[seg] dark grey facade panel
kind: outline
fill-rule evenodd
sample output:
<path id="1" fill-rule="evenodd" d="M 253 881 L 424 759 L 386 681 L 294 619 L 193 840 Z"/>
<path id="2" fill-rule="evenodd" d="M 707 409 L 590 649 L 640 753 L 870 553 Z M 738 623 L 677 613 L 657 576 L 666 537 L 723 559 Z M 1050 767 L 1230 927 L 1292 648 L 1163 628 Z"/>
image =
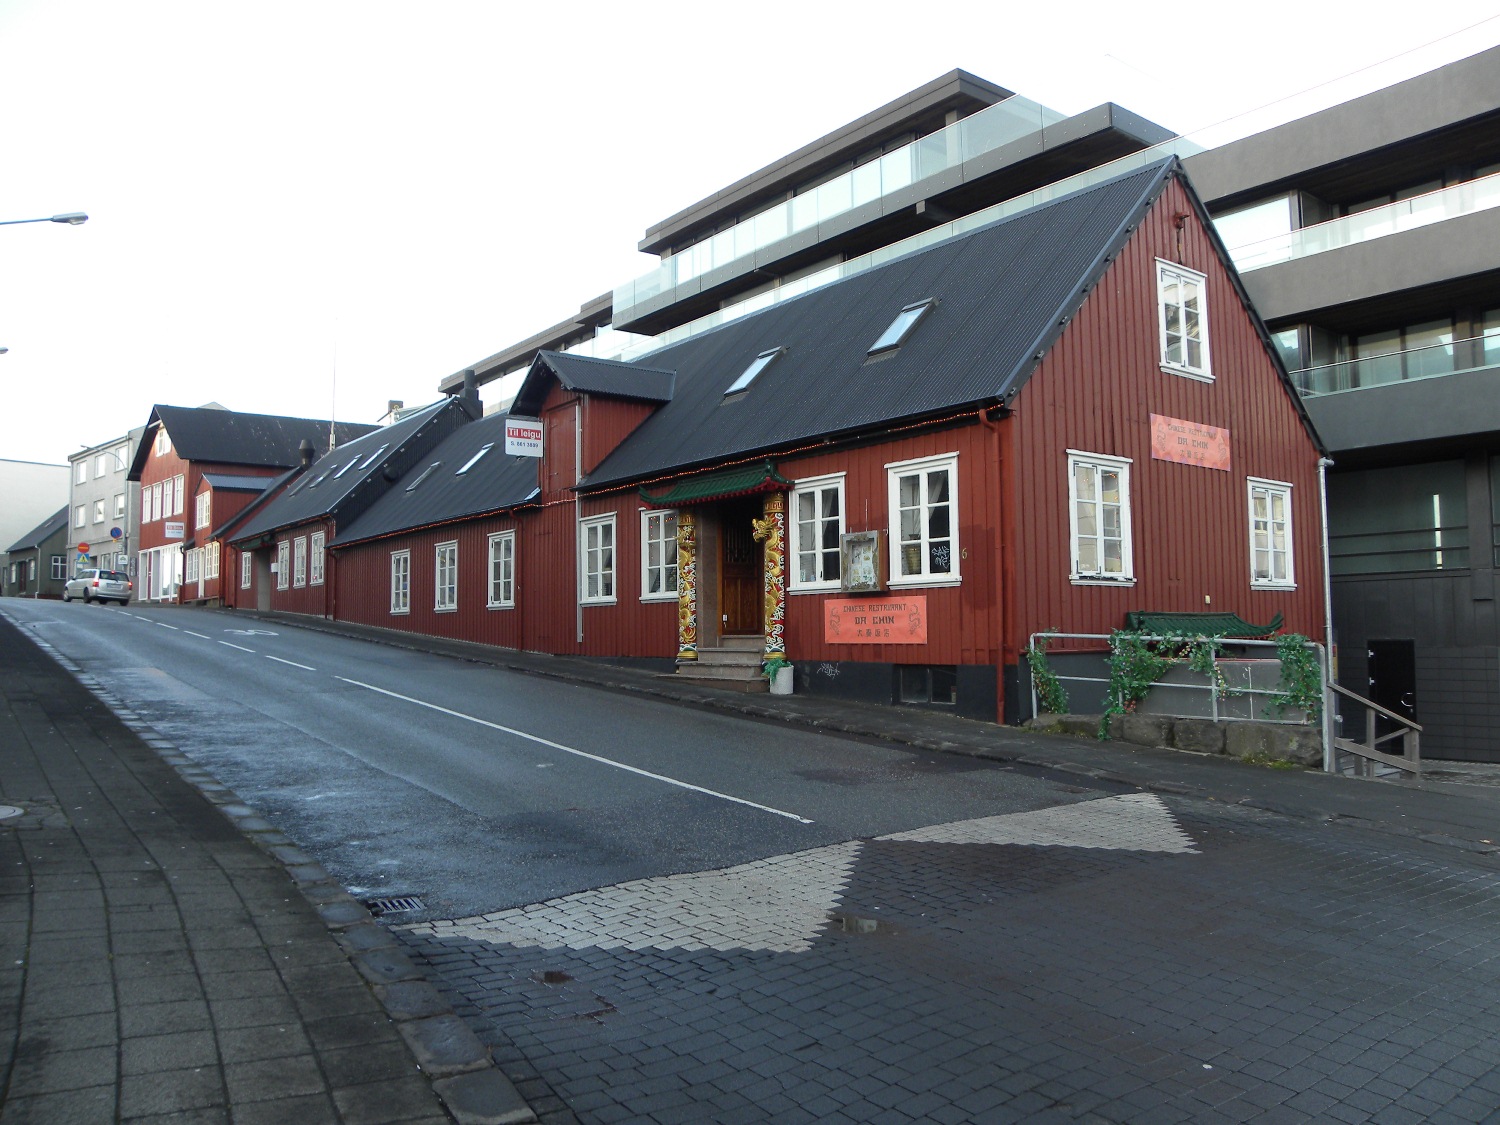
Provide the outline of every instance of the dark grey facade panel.
<path id="1" fill-rule="evenodd" d="M 1308 411 L 1333 454 L 1366 452 L 1415 443 L 1437 443 L 1481 435 L 1500 434 L 1500 370 L 1487 369 L 1312 397 L 1305 400 Z"/>

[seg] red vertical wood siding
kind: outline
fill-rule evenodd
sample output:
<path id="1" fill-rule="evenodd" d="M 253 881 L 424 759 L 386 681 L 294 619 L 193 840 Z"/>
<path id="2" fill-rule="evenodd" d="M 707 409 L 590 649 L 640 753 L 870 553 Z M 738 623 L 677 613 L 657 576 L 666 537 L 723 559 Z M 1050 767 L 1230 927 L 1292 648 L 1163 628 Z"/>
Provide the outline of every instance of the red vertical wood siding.
<path id="1" fill-rule="evenodd" d="M 1013 414 L 1004 422 L 1014 454 L 1005 500 L 1017 514 L 1011 554 L 1017 571 L 1010 581 L 1008 660 L 1032 631 L 1104 632 L 1123 627 L 1126 611 L 1233 612 L 1260 624 L 1283 612 L 1287 628 L 1321 640 L 1323 623 L 1317 452 L 1263 344 L 1181 187 L 1171 183 L 1014 402 Z M 1133 587 L 1072 585 L 1067 452 L 1069 448 L 1131 459 L 1130 492 L 1135 583 Z M 1159 256 L 1205 274 L 1212 383 L 1164 372 L 1160 366 L 1155 262 Z M 1295 591 L 1251 589 L 1247 475 L 1291 483 Z M 1230 433 L 1231 467 L 1229 472 L 1151 459 L 1151 413 L 1224 428 Z"/>
<path id="2" fill-rule="evenodd" d="M 270 607 L 273 611 L 323 616 L 333 616 L 332 595 L 334 588 L 329 553 L 325 550 L 324 581 L 317 585 L 312 585 L 312 560 L 311 537 L 314 532 L 324 531 L 326 544 L 334 536 L 330 520 L 315 520 L 276 532 L 269 549 L 272 560 L 276 558 L 280 542 L 287 542 L 287 563 L 289 570 L 286 589 L 279 588 L 279 580 L 273 577 L 270 595 Z M 304 585 L 296 586 L 295 541 L 300 538 L 305 542 L 305 560 Z M 236 571 L 235 580 L 237 585 L 239 575 Z"/>

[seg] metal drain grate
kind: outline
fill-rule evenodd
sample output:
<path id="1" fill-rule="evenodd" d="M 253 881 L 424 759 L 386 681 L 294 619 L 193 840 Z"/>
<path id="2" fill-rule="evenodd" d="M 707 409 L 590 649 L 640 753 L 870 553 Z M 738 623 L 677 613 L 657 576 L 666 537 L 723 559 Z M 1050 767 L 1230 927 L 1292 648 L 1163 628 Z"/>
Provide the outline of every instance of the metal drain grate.
<path id="1" fill-rule="evenodd" d="M 391 914 L 420 911 L 425 909 L 425 904 L 418 896 L 396 896 L 362 900 L 363 905 L 376 917 L 380 917 Z"/>

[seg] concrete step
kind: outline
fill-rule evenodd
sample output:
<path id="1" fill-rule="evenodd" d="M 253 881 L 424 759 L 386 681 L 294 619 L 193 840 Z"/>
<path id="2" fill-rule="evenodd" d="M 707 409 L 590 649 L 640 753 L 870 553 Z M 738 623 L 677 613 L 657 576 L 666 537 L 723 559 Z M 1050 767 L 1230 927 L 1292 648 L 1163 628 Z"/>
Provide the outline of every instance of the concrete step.
<path id="1" fill-rule="evenodd" d="M 695 662 L 691 661 L 678 663 L 677 674 L 686 678 L 714 678 L 739 681 L 762 679 L 759 662 L 752 664 L 738 664 L 700 661 Z"/>
<path id="2" fill-rule="evenodd" d="M 721 638 L 719 648 L 720 650 L 761 652 L 764 644 L 764 638 L 759 635 L 750 635 L 748 636 L 726 636 Z"/>
<path id="3" fill-rule="evenodd" d="M 769 682 L 757 672 L 753 678 L 727 677 L 711 668 L 694 668 L 690 662 L 679 667 L 677 674 L 680 678 L 691 681 L 694 686 L 701 686 L 742 693 L 764 693 L 769 691 Z"/>
<path id="4" fill-rule="evenodd" d="M 747 650 L 700 648 L 698 652 L 698 664 L 731 667 L 753 667 L 758 670 L 762 662 L 762 655 L 759 649 Z"/>

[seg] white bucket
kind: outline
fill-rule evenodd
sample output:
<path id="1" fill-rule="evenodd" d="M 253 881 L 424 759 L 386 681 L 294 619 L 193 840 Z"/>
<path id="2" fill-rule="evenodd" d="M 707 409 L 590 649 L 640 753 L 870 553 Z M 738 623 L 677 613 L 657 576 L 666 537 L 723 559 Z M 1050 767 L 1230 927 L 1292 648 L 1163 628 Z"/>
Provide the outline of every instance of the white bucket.
<path id="1" fill-rule="evenodd" d="M 777 669 L 770 685 L 770 693 L 774 695 L 793 695 L 793 668 L 789 666 L 783 666 Z"/>

